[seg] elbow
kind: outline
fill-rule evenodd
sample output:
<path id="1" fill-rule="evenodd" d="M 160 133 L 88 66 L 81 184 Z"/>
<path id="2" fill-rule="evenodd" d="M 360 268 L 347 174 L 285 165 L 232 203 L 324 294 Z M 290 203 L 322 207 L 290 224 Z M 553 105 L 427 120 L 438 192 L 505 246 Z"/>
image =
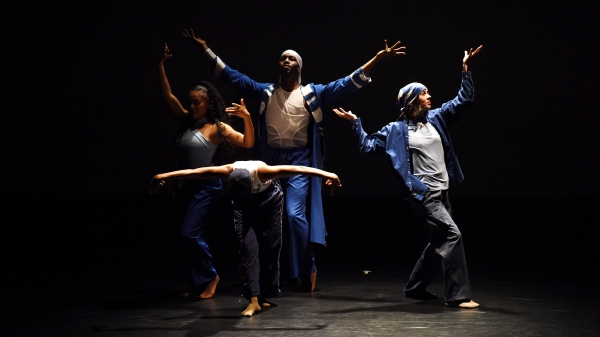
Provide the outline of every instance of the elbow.
<path id="1" fill-rule="evenodd" d="M 251 148 L 253 147 L 255 143 L 254 140 L 252 140 L 248 142 L 244 142 L 242 145 L 243 148 Z"/>

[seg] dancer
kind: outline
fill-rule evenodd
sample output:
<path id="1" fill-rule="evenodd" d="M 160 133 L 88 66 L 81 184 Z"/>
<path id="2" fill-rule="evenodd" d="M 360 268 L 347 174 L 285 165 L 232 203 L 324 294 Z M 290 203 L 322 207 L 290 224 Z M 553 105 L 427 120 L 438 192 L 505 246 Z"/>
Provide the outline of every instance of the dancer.
<path id="1" fill-rule="evenodd" d="M 285 50 L 279 58 L 279 70 L 280 80 L 278 84 L 257 82 L 228 66 L 210 50 L 205 41 L 186 30 L 183 34 L 188 40 L 201 47 L 205 55 L 211 62 L 211 67 L 218 78 L 242 92 L 260 101 L 258 133 L 260 141 L 261 160 L 271 165 L 289 164 L 322 168 L 323 143 L 322 138 L 322 109 L 325 104 L 329 104 L 341 97 L 356 91 L 371 81 L 368 75 L 382 59 L 404 54 L 405 47 L 401 47 L 398 41 L 390 48 L 385 41 L 385 49 L 380 51 L 369 61 L 350 75 L 324 85 L 318 84 L 301 85 L 301 73 L 303 62 L 299 54 L 292 50 Z M 299 291 L 311 291 L 315 290 L 317 270 L 314 258 L 314 246 L 325 246 L 326 232 L 322 207 L 320 178 L 310 178 L 303 176 L 294 176 L 281 180 L 285 195 L 285 208 L 289 222 L 290 279 L 302 279 Z M 306 214 L 307 205 L 311 214 Z"/>
<path id="2" fill-rule="evenodd" d="M 172 56 L 166 43 L 163 52 L 159 59 L 158 68 L 161 93 L 172 115 L 179 120 L 180 126 L 176 140 L 176 145 L 179 158 L 179 167 L 183 169 L 208 166 L 212 165 L 213 156 L 219 145 L 224 146 L 238 146 L 249 148 L 254 145 L 254 132 L 251 119 L 243 101 L 226 109 L 222 98 L 216 89 L 208 82 L 202 82 L 189 91 L 189 110 L 185 109 L 180 102 L 172 93 L 164 68 L 164 61 Z M 181 181 L 175 194 L 176 214 L 181 215 L 183 225 L 181 231 L 189 259 L 191 274 L 191 290 L 183 294 L 187 297 L 196 296 L 203 299 L 212 298 L 220 278 L 212 265 L 212 258 L 208 246 L 203 237 L 204 223 L 216 205 L 222 186 L 220 179 L 190 180 Z M 244 133 L 239 133 L 226 123 L 229 115 L 241 117 L 244 121 Z"/>
<path id="3" fill-rule="evenodd" d="M 464 52 L 463 63 L 462 83 L 457 97 L 438 108 L 431 110 L 431 96 L 427 88 L 419 83 L 411 83 L 400 89 L 397 104 L 401 112 L 399 120 L 389 124 L 375 134 L 367 135 L 362 128 L 360 119 L 354 114 L 341 108 L 333 110 L 338 116 L 352 121 L 353 132 L 358 141 L 361 155 L 386 155 L 396 177 L 400 179 L 405 187 L 403 191 L 409 198 L 419 220 L 427 231 L 430 241 L 416 265 L 404 290 L 405 297 L 420 299 L 432 299 L 438 297 L 425 290 L 432 281 L 441 260 L 443 271 L 444 297 L 446 305 L 464 308 L 477 308 L 479 304 L 471 300 L 471 293 L 461 233 L 451 216 L 451 211 L 448 195 L 448 188 L 462 182 L 463 176 L 449 136 L 448 128 L 466 112 L 474 100 L 474 91 L 472 77 L 467 65 L 468 61 L 480 52 L 482 46 Z"/>
<path id="4" fill-rule="evenodd" d="M 271 305 L 265 298 L 277 296 L 279 292 L 279 257 L 281 245 L 281 230 L 283 206 L 283 194 L 279 181 L 275 178 L 282 178 L 302 175 L 327 178 L 326 184 L 335 187 L 341 186 L 339 179 L 336 174 L 309 167 L 287 165 L 275 166 L 269 166 L 261 161 L 238 161 L 231 164 L 176 171 L 156 175 L 153 179 L 153 190 L 165 184 L 165 180 L 179 178 L 228 179 L 234 208 L 234 219 L 239 246 L 242 273 L 243 289 L 243 296 L 250 301 L 247 308 L 242 312 L 242 316 L 252 316 L 255 312 Z"/>

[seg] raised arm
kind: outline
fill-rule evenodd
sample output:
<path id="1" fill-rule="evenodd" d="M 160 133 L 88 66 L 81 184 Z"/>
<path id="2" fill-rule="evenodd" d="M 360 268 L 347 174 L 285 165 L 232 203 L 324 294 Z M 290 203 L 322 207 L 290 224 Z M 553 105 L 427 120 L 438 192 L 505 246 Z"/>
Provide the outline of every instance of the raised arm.
<path id="1" fill-rule="evenodd" d="M 151 193 L 154 193 L 159 188 L 164 185 L 166 180 L 169 180 L 179 178 L 212 179 L 216 178 L 221 179 L 227 179 L 233 168 L 233 164 L 226 164 L 228 165 L 203 167 L 194 169 L 187 169 L 168 172 L 155 175 L 152 180 L 152 184 Z"/>
<path id="2" fill-rule="evenodd" d="M 315 87 L 319 93 L 323 104 L 330 104 L 345 95 L 350 94 L 370 83 L 371 79 L 368 75 L 372 70 L 381 60 L 399 55 L 404 55 L 405 47 L 400 46 L 400 41 L 396 42 L 392 47 L 387 47 L 387 39 L 384 43 L 385 47 L 384 50 L 379 51 L 373 58 L 349 75 L 324 85 L 315 85 Z M 314 105 L 314 109 L 318 108 L 316 100 L 309 104 Z M 309 99 L 305 94 L 305 99 Z"/>
<path id="3" fill-rule="evenodd" d="M 251 95 L 255 99 L 260 100 L 265 89 L 273 85 L 272 83 L 260 83 L 252 79 L 246 75 L 238 71 L 233 69 L 224 63 L 208 46 L 205 40 L 199 37 L 197 37 L 192 29 L 185 29 L 182 35 L 193 44 L 199 46 L 203 52 L 204 56 L 210 61 L 209 67 L 211 71 L 217 77 L 226 84 L 233 86 L 237 90 L 247 95 Z"/>
<path id="4" fill-rule="evenodd" d="M 406 55 L 405 51 L 406 47 L 400 45 L 400 41 L 396 42 L 392 47 L 388 47 L 387 40 L 384 40 L 384 49 L 380 51 L 370 60 L 361 67 L 364 74 L 368 76 L 373 69 L 381 60 L 385 59 L 399 55 Z"/>
<path id="5" fill-rule="evenodd" d="M 255 139 L 253 125 L 250 114 L 246 107 L 243 99 L 241 99 L 240 104 L 233 103 L 233 107 L 226 108 L 226 112 L 228 112 L 230 116 L 236 116 L 242 118 L 244 121 L 244 132 L 242 133 L 238 132 L 228 125 L 224 123 L 220 125 L 223 130 L 222 136 L 234 145 L 246 148 L 250 148 L 254 145 Z"/>
<path id="6" fill-rule="evenodd" d="M 164 50 L 162 54 L 159 58 L 158 64 L 158 68 L 159 82 L 162 96 L 171 112 L 176 118 L 180 118 L 184 117 L 187 112 L 183 107 L 179 101 L 173 94 L 169 83 L 166 74 L 164 67 L 164 61 L 173 56 L 170 52 L 167 44 L 165 42 Z"/>
<path id="7" fill-rule="evenodd" d="M 325 178 L 329 180 L 325 183 L 328 185 L 332 185 L 339 188 L 341 185 L 339 178 L 335 173 L 333 173 L 315 168 L 303 166 L 287 165 L 277 165 L 271 166 L 264 164 L 258 166 L 258 176 L 263 181 L 279 178 L 290 177 L 298 175 L 302 175 Z"/>
<path id="8" fill-rule="evenodd" d="M 445 103 L 439 108 L 430 111 L 434 114 L 439 114 L 446 122 L 449 125 L 456 123 L 468 110 L 474 101 L 474 90 L 472 74 L 468 69 L 468 63 L 473 57 L 479 53 L 483 46 L 480 46 L 474 50 L 472 48 L 464 53 L 462 67 L 462 76 L 461 87 L 456 97 L 450 101 Z"/>

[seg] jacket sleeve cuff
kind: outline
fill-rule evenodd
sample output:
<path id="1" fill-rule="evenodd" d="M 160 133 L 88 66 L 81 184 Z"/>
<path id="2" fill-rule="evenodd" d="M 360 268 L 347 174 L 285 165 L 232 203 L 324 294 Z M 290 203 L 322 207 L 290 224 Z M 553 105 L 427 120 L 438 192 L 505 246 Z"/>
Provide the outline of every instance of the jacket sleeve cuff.
<path id="1" fill-rule="evenodd" d="M 204 53 L 209 60 L 210 58 L 211 62 L 210 68 L 212 72 L 213 70 L 215 77 L 219 77 L 222 72 L 225 68 L 226 66 L 222 60 L 216 56 L 216 55 L 209 47 Z"/>
<path id="2" fill-rule="evenodd" d="M 350 75 L 350 77 L 353 83 L 357 88 L 361 88 L 371 82 L 371 77 L 367 76 L 363 71 L 361 66 L 361 68 L 359 68 Z"/>

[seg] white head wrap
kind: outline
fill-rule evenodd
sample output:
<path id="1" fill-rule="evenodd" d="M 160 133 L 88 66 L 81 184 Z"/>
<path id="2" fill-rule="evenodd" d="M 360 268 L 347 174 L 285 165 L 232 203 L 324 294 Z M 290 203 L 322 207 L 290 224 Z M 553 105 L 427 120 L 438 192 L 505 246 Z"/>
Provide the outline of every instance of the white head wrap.
<path id="1" fill-rule="evenodd" d="M 296 59 L 299 65 L 300 70 L 301 70 L 303 66 L 303 62 L 301 57 L 296 51 L 289 49 L 287 50 L 286 50 L 281 54 L 280 58 L 285 54 L 289 54 L 293 55 Z M 298 77 L 298 83 L 301 83 L 301 72 Z"/>

